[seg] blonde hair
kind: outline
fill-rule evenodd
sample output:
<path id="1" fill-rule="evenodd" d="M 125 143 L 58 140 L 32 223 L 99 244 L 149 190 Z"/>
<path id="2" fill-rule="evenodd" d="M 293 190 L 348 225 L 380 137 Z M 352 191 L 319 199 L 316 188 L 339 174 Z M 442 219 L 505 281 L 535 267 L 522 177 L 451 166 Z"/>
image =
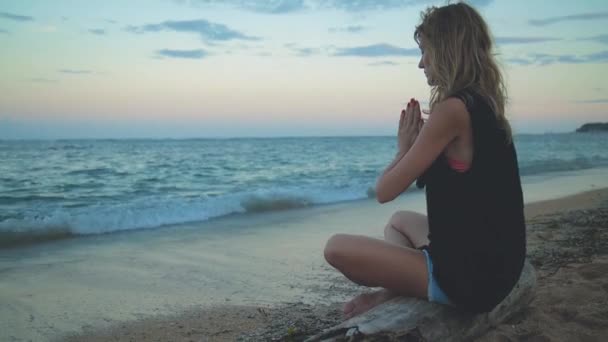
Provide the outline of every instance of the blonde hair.
<path id="1" fill-rule="evenodd" d="M 507 92 L 503 77 L 493 53 L 493 43 L 489 29 L 482 17 L 475 9 L 464 3 L 457 3 L 439 7 L 431 7 L 421 13 L 421 22 L 415 29 L 414 38 L 419 45 L 423 38 L 425 53 L 429 54 L 433 82 L 431 92 L 430 107 L 452 95 L 465 89 L 470 89 L 483 98 L 495 113 L 498 123 L 505 131 L 507 139 L 511 141 L 511 128 L 505 116 L 505 108 L 507 97 Z"/>

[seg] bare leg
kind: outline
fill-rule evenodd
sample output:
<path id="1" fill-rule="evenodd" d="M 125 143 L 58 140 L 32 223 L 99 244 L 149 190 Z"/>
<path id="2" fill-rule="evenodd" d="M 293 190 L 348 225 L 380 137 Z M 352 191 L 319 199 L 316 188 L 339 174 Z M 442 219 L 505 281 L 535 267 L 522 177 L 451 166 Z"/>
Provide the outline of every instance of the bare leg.
<path id="1" fill-rule="evenodd" d="M 399 211 L 393 215 L 386 226 L 384 232 L 386 243 L 379 240 L 362 237 L 346 235 L 338 235 L 331 238 L 326 247 L 325 253 L 327 261 L 342 272 L 346 277 L 359 284 L 369 286 L 380 286 L 384 289 L 358 295 L 344 305 L 344 314 L 347 319 L 362 313 L 398 295 L 402 295 L 426 298 L 427 279 L 425 259 L 419 251 L 411 248 L 428 244 L 428 225 L 426 216 L 412 212 Z M 355 261 L 361 258 L 366 259 L 365 252 L 376 253 L 382 249 L 390 260 L 390 264 L 386 266 L 386 272 L 396 272 L 395 277 L 412 277 L 416 279 L 399 279 L 396 283 L 390 279 L 390 273 L 381 275 L 384 279 L 377 278 L 371 269 L 364 270 L 362 266 L 368 266 L 377 271 L 382 272 L 384 262 L 381 255 L 375 254 L 376 259 L 372 260 Z M 397 260 L 392 258 L 398 258 L 397 265 L 393 264 Z M 346 253 L 340 256 L 335 254 Z M 362 250 L 367 248 L 371 250 Z"/>
<path id="2" fill-rule="evenodd" d="M 394 213 L 389 222 L 385 227 L 384 234 L 385 240 L 392 242 L 398 245 L 414 248 L 418 248 L 429 244 L 428 235 L 429 234 L 428 221 L 426 215 L 410 211 L 399 211 Z"/>

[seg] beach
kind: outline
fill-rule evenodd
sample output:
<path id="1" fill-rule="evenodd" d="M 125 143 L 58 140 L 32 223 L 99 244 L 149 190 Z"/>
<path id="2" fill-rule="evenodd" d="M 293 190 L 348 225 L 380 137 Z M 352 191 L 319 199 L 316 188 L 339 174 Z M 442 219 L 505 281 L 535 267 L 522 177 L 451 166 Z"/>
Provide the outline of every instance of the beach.
<path id="1" fill-rule="evenodd" d="M 189 223 L 152 229 L 93 235 L 1 250 L 0 341 L 210 341 L 298 339 L 333 325 L 341 320 L 340 306 L 344 301 L 364 290 L 347 281 L 323 261 L 322 250 L 328 238 L 335 233 L 349 233 L 380 237 L 388 218 L 397 210 L 425 211 L 424 193 L 413 192 L 381 206 L 372 199 L 274 212 L 230 216 L 199 223 Z M 586 323 L 568 322 L 580 325 L 579 330 L 597 337 L 606 331 L 605 312 L 592 310 L 605 296 L 606 281 L 603 274 L 584 267 L 604 267 L 605 235 L 597 226 L 606 227 L 605 214 L 608 184 L 604 169 L 593 169 L 582 172 L 569 172 L 528 178 L 525 188 L 529 254 L 539 273 L 539 296 L 522 318 L 497 328 L 494 333 L 507 336 L 559 334 L 560 319 L 567 319 L 575 313 L 592 315 Z M 569 246 L 552 245 L 551 235 L 560 242 L 564 237 L 558 233 L 547 234 L 543 225 L 560 227 L 558 232 L 583 231 L 571 223 L 573 217 L 586 217 L 580 210 L 589 210 L 596 219 L 582 224 L 594 232 L 592 242 L 601 244 L 589 249 L 584 238 L 578 240 L 586 254 L 578 257 Z M 561 279 L 574 279 L 569 272 L 584 274 L 570 291 Z M 565 310 L 549 309 L 550 303 L 561 303 Z M 543 291 L 564 297 L 543 297 Z M 601 276 L 589 280 L 585 277 L 597 273 Z M 582 303 L 580 292 L 588 295 Z M 554 291 L 557 285 L 563 292 Z"/>
<path id="2" fill-rule="evenodd" d="M 3 1 L 0 11 L 3 73 L 0 96 L 0 342 L 101 342 L 304 341 L 316 336 L 340 336 L 338 340 L 428 340 L 466 337 L 478 342 L 511 341 L 608 341 L 608 66 L 607 32 L 599 24 L 608 17 L 607 1 L 549 2 L 537 1 L 252 1 L 184 0 L 84 2 L 84 1 Z M 403 259 L 382 256 L 372 245 L 399 216 L 419 225 L 430 214 L 432 249 L 427 253 L 384 249 L 388 255 L 411 254 Z M 344 323 L 343 306 L 357 313 L 384 296 L 365 296 L 378 290 L 357 285 L 328 263 L 324 255 L 328 240 L 327 259 L 358 281 L 425 298 L 424 274 L 429 275 L 428 298 L 461 306 L 452 310 L 419 298 L 398 298 L 372 312 Z M 514 284 L 513 254 L 525 265 L 514 291 L 488 315 L 472 317 L 459 309 L 496 300 L 497 283 Z M 351 249 L 343 234 L 368 238 L 380 261 L 399 261 L 391 269 L 342 256 Z M 520 188 L 525 210 L 527 248 L 524 260 Z M 400 328 L 413 321 L 410 331 L 385 332 L 390 323 Z M 451 300 L 442 301 L 434 284 L 448 293 Z M 418 246 L 419 235 L 407 232 L 407 240 Z M 518 311 L 503 320 L 502 312 Z M 356 241 L 357 254 L 365 252 Z"/>
<path id="3" fill-rule="evenodd" d="M 538 280 L 536 297 L 528 309 L 480 337 L 478 341 L 519 341 L 523 340 L 546 341 L 603 341 L 608 335 L 608 251 L 608 187 L 556 199 L 530 203 L 525 207 L 528 227 L 528 258 L 536 268 Z M 300 340 L 342 321 L 339 302 L 311 303 L 295 302 L 272 307 L 255 306 L 221 305 L 187 311 L 182 314 L 143 319 L 115 325 L 103 330 L 88 329 L 83 333 L 70 337 L 67 341 L 213 341 Z M 329 292 L 340 291 L 347 297 L 357 292 L 357 288 L 340 278 L 334 278 Z"/>

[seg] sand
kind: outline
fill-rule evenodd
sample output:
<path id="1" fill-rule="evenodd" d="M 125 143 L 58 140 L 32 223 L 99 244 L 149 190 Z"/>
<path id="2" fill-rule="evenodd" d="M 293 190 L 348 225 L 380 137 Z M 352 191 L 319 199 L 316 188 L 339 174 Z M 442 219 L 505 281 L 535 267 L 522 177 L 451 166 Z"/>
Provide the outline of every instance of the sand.
<path id="1" fill-rule="evenodd" d="M 479 341 L 604 341 L 608 339 L 608 189 L 600 189 L 557 199 L 526 204 L 526 215 L 528 226 L 528 257 L 537 270 L 538 282 L 536 297 L 528 309 L 479 338 Z M 163 315 L 115 324 L 105 328 L 85 327 L 81 334 L 68 336 L 62 339 L 69 341 L 259 341 L 275 340 L 297 341 L 338 323 L 342 319 L 340 311 L 341 302 L 335 298 L 347 298 L 364 289 L 352 285 L 338 275 L 334 275 L 320 292 L 327 292 L 326 301 L 285 303 L 278 305 L 232 305 L 228 304 L 200 307 L 179 314 Z"/>

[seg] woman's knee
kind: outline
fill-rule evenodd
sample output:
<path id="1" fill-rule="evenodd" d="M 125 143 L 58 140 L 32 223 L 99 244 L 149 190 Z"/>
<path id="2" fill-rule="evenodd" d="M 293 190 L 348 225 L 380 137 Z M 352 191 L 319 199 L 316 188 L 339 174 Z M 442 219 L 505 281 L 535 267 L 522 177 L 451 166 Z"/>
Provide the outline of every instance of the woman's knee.
<path id="1" fill-rule="evenodd" d="M 384 231 L 386 235 L 390 230 L 396 230 L 403 233 L 405 228 L 408 224 L 408 217 L 409 217 L 417 213 L 409 211 L 398 211 L 393 214 L 389 220 L 388 224 L 386 225 Z"/>
<path id="2" fill-rule="evenodd" d="M 396 211 L 391 217 L 384 230 L 385 240 L 394 235 L 396 231 L 398 233 L 408 240 L 412 247 L 416 247 L 428 243 L 428 225 L 426 216 L 413 211 Z"/>
<path id="3" fill-rule="evenodd" d="M 344 258 L 347 253 L 348 246 L 349 244 L 350 236 L 346 234 L 334 234 L 327 242 L 324 251 L 324 256 L 327 262 L 333 266 L 336 267 Z"/>
<path id="4" fill-rule="evenodd" d="M 418 213 L 417 212 L 404 210 L 399 210 L 401 211 L 396 211 L 391 217 L 390 222 L 396 225 L 397 225 L 410 221 L 412 217 L 418 216 L 422 215 Z"/>

